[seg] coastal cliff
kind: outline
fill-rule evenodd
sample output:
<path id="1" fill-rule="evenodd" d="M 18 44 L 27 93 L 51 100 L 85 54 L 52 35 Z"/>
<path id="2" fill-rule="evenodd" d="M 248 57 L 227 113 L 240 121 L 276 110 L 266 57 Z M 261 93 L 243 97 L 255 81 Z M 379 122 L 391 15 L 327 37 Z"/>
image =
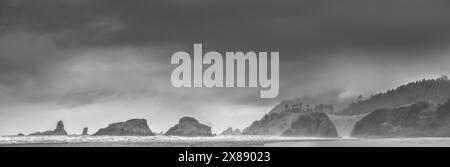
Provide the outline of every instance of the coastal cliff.
<path id="1" fill-rule="evenodd" d="M 379 109 L 374 111 L 357 122 L 352 132 L 352 137 L 446 137 L 450 136 L 450 100 L 444 104 L 439 106 L 431 102 L 417 102 L 413 104 L 403 106 L 389 109 L 390 108 Z"/>
<path id="2" fill-rule="evenodd" d="M 284 101 L 279 104 L 272 109 L 269 113 L 265 115 L 259 120 L 255 121 L 248 127 L 243 130 L 242 135 L 259 135 L 282 136 L 315 136 L 338 137 L 337 132 L 335 126 L 324 111 L 323 107 L 317 107 L 313 108 L 308 105 L 302 105 L 301 103 L 288 101 Z M 328 105 L 317 105 L 320 106 L 330 106 Z"/>

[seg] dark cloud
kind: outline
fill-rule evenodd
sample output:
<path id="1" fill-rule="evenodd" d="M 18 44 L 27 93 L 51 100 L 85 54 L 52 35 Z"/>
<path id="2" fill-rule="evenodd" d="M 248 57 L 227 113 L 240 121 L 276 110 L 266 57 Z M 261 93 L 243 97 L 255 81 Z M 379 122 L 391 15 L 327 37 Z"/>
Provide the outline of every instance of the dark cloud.
<path id="1" fill-rule="evenodd" d="M 326 66 L 324 60 L 331 56 L 339 56 L 338 52 L 349 50 L 368 50 L 368 52 L 383 50 L 393 50 L 402 52 L 447 46 L 450 33 L 450 4 L 443 0 L 381 0 L 377 1 L 361 0 L 328 1 L 321 0 L 285 1 L 252 0 L 210 1 L 199 0 L 186 2 L 178 0 L 158 0 L 154 1 L 138 0 L 125 3 L 119 0 L 80 0 L 39 0 L 35 1 L 7 0 L 1 2 L 0 33 L 3 40 L 1 62 L 2 74 L 0 79 L 4 85 L 15 85 L 26 76 L 37 79 L 68 58 L 60 51 L 66 49 L 107 48 L 130 46 L 149 46 L 162 48 L 158 54 L 151 56 L 161 60 L 167 60 L 171 53 L 180 50 L 191 50 L 193 42 L 203 42 L 205 50 L 232 51 L 240 50 L 273 51 L 281 51 L 283 62 L 295 58 L 298 63 L 307 62 L 305 66 L 297 69 L 314 69 L 318 66 Z M 290 72 L 296 69 L 283 67 L 283 75 L 291 76 Z M 31 37 L 13 37 L 18 32 L 23 32 Z M 21 39 L 39 42 L 21 43 L 16 41 Z M 386 56 L 385 61 L 393 61 L 391 57 Z M 23 45 L 27 45 L 27 49 L 22 49 Z M 308 73 L 302 76 L 309 77 Z"/>
<path id="2" fill-rule="evenodd" d="M 297 56 L 299 52 L 331 50 L 350 47 L 413 48 L 437 44 L 448 41 L 450 30 L 450 5 L 447 1 L 439 0 L 426 1 L 422 0 L 392 0 L 370 1 L 366 0 L 358 1 L 350 0 L 338 1 L 309 0 L 303 1 L 236 1 L 211 1 L 187 2 L 171 0 L 158 1 L 151 1 L 139 0 L 125 3 L 116 0 L 110 1 L 99 0 L 78 2 L 69 0 L 57 1 L 48 0 L 40 1 L 13 1 L 6 1 L 1 22 L 7 28 L 21 28 L 36 32 L 57 34 L 61 35 L 59 43 L 70 45 L 132 45 L 151 44 L 155 45 L 170 44 L 190 45 L 194 42 L 203 42 L 220 49 L 276 49 L 290 53 L 285 55 L 290 57 Z"/>
<path id="3" fill-rule="evenodd" d="M 71 108 L 117 100 L 141 98 L 150 98 L 154 102 L 152 107 L 171 111 L 180 115 L 208 112 L 196 110 L 214 110 L 223 116 L 235 119 L 239 117 L 227 115 L 228 111 L 243 108 L 239 113 L 254 113 L 262 106 L 267 107 L 286 99 L 296 98 L 309 103 L 332 103 L 341 107 L 353 100 L 356 95 L 362 94 L 366 96 L 411 80 L 436 76 L 449 73 L 448 44 L 450 37 L 450 3 L 445 0 L 300 0 L 295 1 L 243 0 L 214 1 L 208 0 L 137 0 L 131 1 L 111 0 L 2 0 L 0 6 L 0 114 L 4 113 L 4 106 L 49 103 Z M 192 52 L 193 43 L 203 43 L 204 51 L 214 50 L 223 53 L 227 51 L 280 51 L 280 92 L 277 99 L 258 99 L 260 89 L 176 89 L 170 85 L 170 72 L 176 66 L 170 65 L 170 56 L 176 51 L 182 50 Z M 214 117 L 214 113 L 204 117 Z M 250 120 L 253 115 L 245 115 Z"/>

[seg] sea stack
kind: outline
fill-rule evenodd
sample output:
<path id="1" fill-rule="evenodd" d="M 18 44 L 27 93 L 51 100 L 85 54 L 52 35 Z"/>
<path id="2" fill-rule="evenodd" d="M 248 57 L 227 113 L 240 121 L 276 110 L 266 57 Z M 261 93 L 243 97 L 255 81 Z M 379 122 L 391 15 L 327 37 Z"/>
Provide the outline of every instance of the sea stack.
<path id="1" fill-rule="evenodd" d="M 240 135 L 241 133 L 239 129 L 235 129 L 234 131 L 232 127 L 228 127 L 227 129 L 223 131 L 220 135 Z"/>
<path id="2" fill-rule="evenodd" d="M 321 112 L 314 112 L 309 114 L 301 115 L 292 123 L 290 128 L 289 128 L 284 132 L 283 132 L 282 136 L 286 136 L 307 137 L 338 137 L 338 134 L 336 129 L 333 123 L 325 113 Z"/>
<path id="3" fill-rule="evenodd" d="M 199 136 L 213 136 L 211 131 L 211 127 L 208 126 L 200 123 L 195 118 L 191 117 L 182 117 L 176 125 L 168 130 L 165 134 L 165 135 L 170 136 L 186 136 L 190 137 Z"/>
<path id="4" fill-rule="evenodd" d="M 88 127 L 86 127 L 84 128 L 83 129 L 82 135 L 88 135 Z"/>
<path id="5" fill-rule="evenodd" d="M 241 135 L 242 132 L 238 129 L 235 129 L 234 132 L 235 135 Z"/>
<path id="6" fill-rule="evenodd" d="M 125 122 L 121 122 L 110 124 L 108 127 L 99 129 L 93 136 L 99 136 L 103 135 L 112 136 L 154 136 L 153 132 L 150 129 L 145 119 L 132 119 Z"/>
<path id="7" fill-rule="evenodd" d="M 64 130 L 64 125 L 62 121 L 58 121 L 57 124 L 56 128 L 52 131 L 38 132 L 37 132 L 30 134 L 30 136 L 45 135 L 67 135 L 67 133 L 65 129 Z"/>

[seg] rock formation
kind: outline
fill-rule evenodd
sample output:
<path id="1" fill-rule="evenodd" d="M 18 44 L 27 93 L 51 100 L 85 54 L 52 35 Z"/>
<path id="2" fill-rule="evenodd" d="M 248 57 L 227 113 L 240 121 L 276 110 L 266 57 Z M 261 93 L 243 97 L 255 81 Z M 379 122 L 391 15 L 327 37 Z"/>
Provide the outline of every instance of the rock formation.
<path id="1" fill-rule="evenodd" d="M 417 102 L 413 104 L 403 106 L 390 109 L 378 109 L 369 114 L 356 123 L 352 133 L 352 137 L 446 137 L 450 136 L 450 101 L 438 107 L 434 104 L 430 102 Z"/>
<path id="2" fill-rule="evenodd" d="M 278 136 L 280 135 L 291 126 L 292 122 L 299 116 L 303 114 L 299 113 L 283 112 L 276 113 L 278 112 L 274 112 L 267 114 L 261 119 L 257 121 L 254 121 L 250 126 L 246 128 L 242 131 L 242 135 L 269 135 Z"/>
<path id="3" fill-rule="evenodd" d="M 84 128 L 83 129 L 82 135 L 88 135 L 88 127 L 86 127 Z"/>
<path id="4" fill-rule="evenodd" d="M 227 129 L 223 131 L 220 135 L 240 135 L 241 133 L 239 129 L 235 129 L 234 131 L 232 127 L 228 127 Z"/>
<path id="5" fill-rule="evenodd" d="M 321 112 L 313 112 L 313 113 L 301 115 L 295 120 L 287 130 L 282 133 L 282 136 L 292 136 L 313 137 L 338 137 L 337 131 L 333 123 L 325 113 Z"/>
<path id="6" fill-rule="evenodd" d="M 52 130 L 54 131 L 37 132 L 30 134 L 30 136 L 45 135 L 67 135 L 67 133 L 64 128 L 64 125 L 62 121 L 58 121 L 57 124 L 56 129 Z"/>
<path id="7" fill-rule="evenodd" d="M 283 135 L 306 136 L 306 134 L 299 134 L 299 128 L 304 128 L 312 130 L 320 130 L 320 132 L 314 132 L 310 131 L 308 135 L 316 136 L 324 131 L 330 132 L 330 136 L 334 136 L 333 131 L 336 131 L 333 122 L 329 121 L 329 119 L 325 113 L 311 110 L 305 111 L 299 109 L 302 109 L 298 107 L 301 103 L 297 100 L 291 100 L 289 101 L 284 101 L 274 107 L 269 113 L 265 115 L 259 120 L 253 122 L 250 126 L 246 128 L 242 131 L 242 135 L 263 135 L 278 136 Z M 311 118 L 310 125 L 302 124 L 301 123 L 302 127 L 293 126 L 293 123 L 307 118 Z M 316 121 L 327 121 L 323 123 L 319 122 L 319 127 L 321 128 L 317 129 Z M 295 106 L 297 103 L 297 107 L 288 107 L 291 106 Z M 324 113 L 322 114 L 312 114 L 314 113 Z M 328 126 L 323 126 L 322 124 L 326 124 Z M 289 129 L 291 131 L 285 133 Z M 321 129 L 323 128 L 330 128 L 328 129 Z M 300 125 L 300 123 L 295 124 Z"/>
<path id="8" fill-rule="evenodd" d="M 145 119 L 132 119 L 125 122 L 121 122 L 110 124 L 108 127 L 99 129 L 93 136 L 105 135 L 114 136 L 152 136 L 154 135 L 152 131 L 150 129 Z"/>
<path id="9" fill-rule="evenodd" d="M 386 92 L 375 94 L 366 99 L 361 99 L 357 102 L 350 105 L 343 110 L 338 113 L 344 115 L 356 115 L 370 113 L 378 109 L 387 108 L 391 108 L 395 107 L 414 103 L 418 101 L 431 101 L 435 102 L 439 104 L 445 103 L 450 97 L 450 81 L 447 76 L 442 76 L 435 79 L 424 79 L 404 84 L 394 89 L 391 89 Z"/>
<path id="10" fill-rule="evenodd" d="M 220 135 L 234 135 L 234 130 L 230 127 L 227 128 L 227 129 L 223 131 Z"/>
<path id="11" fill-rule="evenodd" d="M 179 123 L 169 129 L 165 134 L 165 135 L 170 136 L 190 136 L 188 137 L 197 136 L 212 136 L 211 127 L 208 126 L 200 123 L 194 118 L 190 117 L 182 117 L 179 121 Z"/>
<path id="12" fill-rule="evenodd" d="M 24 134 L 22 133 L 18 133 L 17 136 L 24 136 Z"/>
<path id="13" fill-rule="evenodd" d="M 234 135 L 241 135 L 242 132 L 238 129 L 235 129 L 234 131 Z"/>

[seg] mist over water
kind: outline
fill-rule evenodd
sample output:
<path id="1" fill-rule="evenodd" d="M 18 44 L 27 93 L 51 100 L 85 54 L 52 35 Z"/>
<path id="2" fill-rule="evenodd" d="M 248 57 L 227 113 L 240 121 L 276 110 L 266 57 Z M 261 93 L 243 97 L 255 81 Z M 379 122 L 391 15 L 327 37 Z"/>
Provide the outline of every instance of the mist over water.
<path id="1" fill-rule="evenodd" d="M 334 115 L 330 114 L 329 117 L 333 122 L 335 126 L 339 136 L 345 138 L 349 138 L 351 134 L 351 132 L 355 124 L 362 118 L 368 114 L 363 114 L 350 116 L 346 116 Z"/>

